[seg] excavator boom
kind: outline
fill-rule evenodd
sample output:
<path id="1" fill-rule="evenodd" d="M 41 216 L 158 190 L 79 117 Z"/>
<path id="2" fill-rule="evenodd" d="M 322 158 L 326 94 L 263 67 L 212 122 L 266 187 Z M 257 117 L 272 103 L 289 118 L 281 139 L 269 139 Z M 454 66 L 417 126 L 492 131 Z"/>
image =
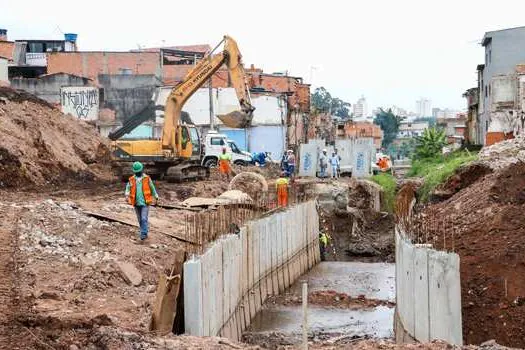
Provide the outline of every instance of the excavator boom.
<path id="1" fill-rule="evenodd" d="M 226 35 L 223 40 L 224 42 L 224 51 L 215 55 L 210 54 L 205 57 L 187 74 L 183 81 L 173 89 L 167 99 L 165 107 L 164 124 L 162 138 L 162 149 L 175 150 L 180 149 L 179 144 L 182 140 L 178 140 L 176 131 L 180 120 L 180 116 L 183 106 L 190 97 L 211 78 L 214 73 L 225 63 L 229 71 L 232 84 L 235 90 L 242 110 L 233 112 L 227 115 L 217 116 L 226 126 L 236 128 L 243 128 L 248 127 L 251 123 L 254 108 L 251 104 L 249 92 L 245 79 L 245 74 L 241 59 L 241 55 L 235 40 Z"/>

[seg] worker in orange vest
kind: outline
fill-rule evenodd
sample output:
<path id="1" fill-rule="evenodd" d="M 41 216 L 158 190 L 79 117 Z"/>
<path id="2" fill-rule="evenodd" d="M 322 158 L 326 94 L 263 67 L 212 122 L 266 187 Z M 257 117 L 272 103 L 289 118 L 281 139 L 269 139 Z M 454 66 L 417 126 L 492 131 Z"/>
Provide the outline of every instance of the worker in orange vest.
<path id="1" fill-rule="evenodd" d="M 155 200 L 155 205 L 159 198 L 152 180 L 149 176 L 143 173 L 143 164 L 139 162 L 133 162 L 132 169 L 134 175 L 130 177 L 126 187 L 125 194 L 128 203 L 134 207 L 140 228 L 139 240 L 135 240 L 136 243 L 141 243 L 148 238 L 148 221 L 149 207 Z"/>
<path id="2" fill-rule="evenodd" d="M 222 152 L 219 156 L 219 172 L 224 175 L 225 175 L 227 181 L 228 180 L 229 181 L 230 174 L 231 170 L 231 163 L 232 157 L 230 153 L 227 153 L 227 151 L 226 147 L 223 147 Z"/>
<path id="3" fill-rule="evenodd" d="M 286 176 L 286 172 L 283 171 L 280 178 L 276 180 L 277 200 L 278 207 L 283 207 L 287 206 L 288 202 L 288 188 L 289 180 Z"/>

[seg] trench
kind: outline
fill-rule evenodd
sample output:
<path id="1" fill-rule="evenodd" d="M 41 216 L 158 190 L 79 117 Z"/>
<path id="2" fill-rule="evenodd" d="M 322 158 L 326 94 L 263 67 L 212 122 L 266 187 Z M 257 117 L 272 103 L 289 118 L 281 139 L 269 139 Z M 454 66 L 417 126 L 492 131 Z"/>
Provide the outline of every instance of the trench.
<path id="1" fill-rule="evenodd" d="M 336 214 L 331 198 L 326 199 L 324 207 L 321 195 L 319 215 L 321 230 L 328 230 L 332 238 L 332 247 L 326 257 L 326 261 L 321 262 L 299 277 L 294 284 L 279 295 L 269 298 L 264 304 L 242 336 L 242 341 L 251 344 L 270 349 L 276 349 L 284 345 L 296 346 L 301 344 L 303 315 L 302 306 L 302 283 L 308 282 L 308 339 L 310 343 L 317 344 L 344 345 L 363 339 L 394 339 L 394 319 L 396 294 L 395 267 L 393 260 L 394 243 L 393 218 L 369 209 L 369 204 L 365 204 L 361 209 L 359 234 L 356 235 L 353 228 L 356 218 L 347 212 Z M 354 194 L 350 193 L 350 197 L 359 199 L 365 197 L 360 193 Z"/>

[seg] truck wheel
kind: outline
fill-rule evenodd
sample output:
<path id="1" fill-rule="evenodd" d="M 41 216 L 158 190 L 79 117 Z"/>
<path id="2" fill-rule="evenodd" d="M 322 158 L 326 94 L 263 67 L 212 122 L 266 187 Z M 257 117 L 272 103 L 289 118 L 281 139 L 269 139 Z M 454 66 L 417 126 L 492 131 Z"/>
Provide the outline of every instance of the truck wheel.
<path id="1" fill-rule="evenodd" d="M 248 163 L 242 160 L 238 160 L 234 162 L 235 165 L 242 166 L 247 166 L 248 164 Z"/>
<path id="2" fill-rule="evenodd" d="M 218 162 L 216 158 L 209 158 L 204 162 L 204 166 L 208 168 L 214 168 L 218 166 Z"/>

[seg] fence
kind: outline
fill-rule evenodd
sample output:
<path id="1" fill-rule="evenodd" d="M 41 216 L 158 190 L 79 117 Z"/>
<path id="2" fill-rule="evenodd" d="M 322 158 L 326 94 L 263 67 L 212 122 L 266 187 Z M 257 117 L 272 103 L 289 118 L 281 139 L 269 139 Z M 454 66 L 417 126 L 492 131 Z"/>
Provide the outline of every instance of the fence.
<path id="1" fill-rule="evenodd" d="M 270 214 L 284 208 L 278 205 L 277 197 L 275 191 L 270 191 L 256 196 L 252 199 L 234 201 L 227 204 L 223 204 L 185 215 L 184 220 L 185 223 L 184 230 L 177 238 L 188 243 L 186 249 L 189 253 L 202 254 L 206 248 L 206 244 L 215 240 L 222 235 L 239 233 L 240 227 L 247 222 Z M 287 206 L 291 206 L 308 201 L 310 197 L 305 193 L 304 188 L 293 185 L 290 186 Z"/>
<path id="2" fill-rule="evenodd" d="M 232 339 L 239 340 L 243 331 L 250 325 L 252 319 L 262 306 L 268 296 L 279 294 L 292 284 L 298 277 L 320 261 L 318 236 L 319 226 L 317 210 L 315 201 L 308 201 L 247 223 L 241 228 L 239 234 L 231 234 L 218 239 L 200 256 L 195 256 L 184 264 L 184 295 L 189 296 L 184 301 L 184 311 L 185 329 L 187 334 L 201 336 L 224 336 Z"/>

